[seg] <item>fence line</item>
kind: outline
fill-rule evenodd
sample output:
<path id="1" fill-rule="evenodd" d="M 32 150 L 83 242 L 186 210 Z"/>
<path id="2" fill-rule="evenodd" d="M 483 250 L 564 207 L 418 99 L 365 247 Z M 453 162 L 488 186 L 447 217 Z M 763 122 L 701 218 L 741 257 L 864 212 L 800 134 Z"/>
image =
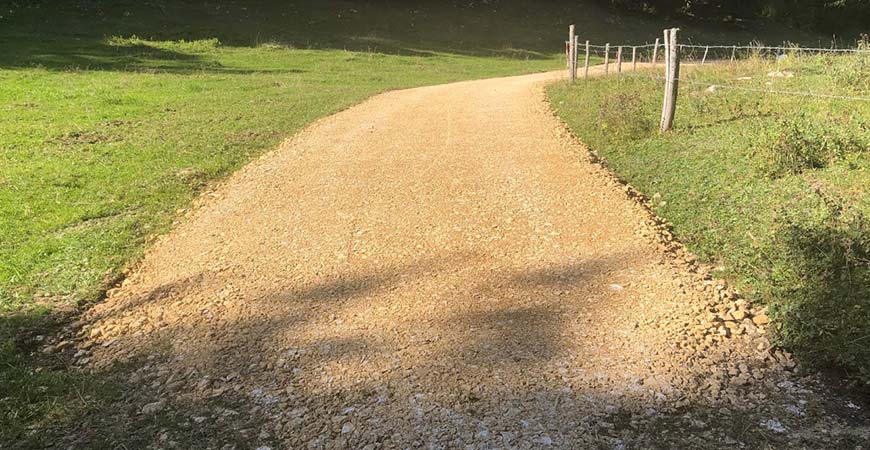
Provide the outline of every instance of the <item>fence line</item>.
<path id="1" fill-rule="evenodd" d="M 732 50 L 730 51 L 745 50 L 759 51 L 766 50 L 775 50 L 785 52 L 802 52 L 825 53 L 870 53 L 870 49 L 862 48 L 831 48 L 813 47 L 754 45 L 714 45 L 692 44 L 679 44 L 680 49 L 688 48 L 693 49 L 716 50 Z M 663 44 L 617 44 L 603 45 L 589 44 L 589 48 L 600 49 L 605 49 L 609 48 L 612 50 L 619 47 L 635 49 L 650 48 L 662 48 Z M 568 40 L 564 42 L 568 45 Z"/>
<path id="2" fill-rule="evenodd" d="M 680 83 L 717 88 L 721 88 L 742 91 L 758 93 L 766 93 L 782 95 L 791 95 L 809 97 L 814 97 L 828 99 L 850 100 L 855 101 L 866 101 L 870 102 L 870 97 L 850 96 L 826 94 L 822 94 L 805 91 L 792 91 L 772 89 L 753 88 L 744 86 L 739 86 L 732 84 L 723 84 L 712 82 L 707 82 L 690 79 L 680 78 L 676 78 Z M 662 81 L 667 81 L 666 77 L 650 75 L 634 74 L 623 74 L 629 77 L 651 79 Z"/>
<path id="3" fill-rule="evenodd" d="M 654 68 L 657 63 L 659 49 L 664 48 L 665 77 L 652 75 L 632 74 L 624 74 L 630 76 L 648 78 L 665 81 L 665 87 L 661 125 L 662 132 L 672 129 L 680 83 L 755 93 L 809 97 L 837 100 L 870 102 L 870 97 L 846 95 L 827 94 L 803 91 L 757 88 L 684 79 L 679 76 L 680 68 L 681 50 L 688 49 L 687 56 L 703 65 L 707 62 L 709 56 L 716 59 L 717 50 L 730 49 L 730 62 L 737 60 L 738 52 L 748 50 L 757 53 L 772 51 L 778 52 L 775 58 L 780 59 L 787 52 L 799 54 L 803 52 L 819 54 L 823 53 L 844 54 L 870 54 L 870 48 L 832 48 L 785 46 L 743 45 L 714 45 L 682 44 L 678 43 L 678 28 L 664 30 L 664 45 L 660 46 L 657 38 L 655 44 L 633 45 L 615 44 L 595 45 L 585 41 L 585 54 L 584 77 L 588 77 L 589 69 L 589 58 L 591 53 L 604 55 L 604 74 L 609 74 L 611 49 L 615 49 L 616 71 L 622 75 L 623 49 L 630 47 L 632 72 L 636 72 L 638 49 L 651 48 L 651 63 Z M 566 42 L 566 54 L 570 73 L 569 78 L 574 82 L 579 63 L 579 36 L 572 42 Z M 703 48 L 703 57 L 697 58 L 701 50 Z M 574 25 L 571 29 L 573 38 Z"/>
<path id="4" fill-rule="evenodd" d="M 726 45 L 709 45 L 687 44 L 680 44 L 680 48 L 690 48 L 727 49 L 750 50 L 771 50 L 794 51 L 846 53 L 870 53 L 870 49 L 852 48 L 817 48 L 793 46 L 773 46 L 751 45 L 742 46 Z"/>

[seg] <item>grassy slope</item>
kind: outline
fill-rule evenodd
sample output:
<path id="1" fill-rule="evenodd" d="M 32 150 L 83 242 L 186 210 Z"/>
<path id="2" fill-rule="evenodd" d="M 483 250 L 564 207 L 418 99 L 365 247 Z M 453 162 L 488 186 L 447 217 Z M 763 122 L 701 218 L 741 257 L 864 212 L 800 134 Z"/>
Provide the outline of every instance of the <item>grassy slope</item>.
<path id="1" fill-rule="evenodd" d="M 50 0 L 6 3 L 0 16 L 0 207 L 0 443 L 20 441 L 25 446 L 65 432 L 87 412 L 103 410 L 118 397 L 117 380 L 66 370 L 63 357 L 30 354 L 62 318 L 47 314 L 60 306 L 95 300 L 131 260 L 140 255 L 150 236 L 166 231 L 177 214 L 209 181 L 221 178 L 314 120 L 387 89 L 560 68 L 561 45 L 569 19 L 576 19 L 583 36 L 599 41 L 653 41 L 663 24 L 622 17 L 574 2 L 535 2 L 523 0 L 496 3 L 448 2 L 253 1 L 173 2 L 124 0 L 100 2 Z M 96 414 L 86 427 L 111 447 L 123 436 L 146 436 L 156 424 L 122 421 L 106 432 L 98 422 L 108 418 Z M 696 32 L 697 41 L 747 42 L 755 35 L 730 31 Z"/>
<path id="2" fill-rule="evenodd" d="M 655 132 L 662 102 L 660 82 L 641 78 L 614 78 L 551 88 L 550 95 L 555 107 L 581 139 L 597 150 L 623 178 L 657 200 L 656 211 L 672 222 L 677 236 L 702 258 L 717 265 L 722 275 L 734 281 L 745 295 L 771 305 L 780 342 L 801 352 L 808 362 L 838 365 L 859 378 L 870 379 L 870 354 L 863 343 L 870 328 L 870 262 L 870 230 L 860 216 L 870 217 L 870 110 L 868 102 L 835 100 L 723 90 L 708 91 L 709 84 L 734 84 L 759 89 L 794 90 L 846 95 L 867 95 L 866 63 L 854 58 L 797 58 L 793 55 L 784 61 L 754 60 L 735 65 L 689 69 L 680 77 L 700 84 L 682 84 L 675 132 L 662 135 Z M 794 157 L 803 152 L 821 155 L 816 168 L 788 158 L 785 167 L 798 169 L 791 173 L 772 163 L 779 156 Z M 794 78 L 773 78 L 766 75 L 775 70 L 794 71 Z M 752 77 L 751 81 L 735 81 L 738 77 Z"/>

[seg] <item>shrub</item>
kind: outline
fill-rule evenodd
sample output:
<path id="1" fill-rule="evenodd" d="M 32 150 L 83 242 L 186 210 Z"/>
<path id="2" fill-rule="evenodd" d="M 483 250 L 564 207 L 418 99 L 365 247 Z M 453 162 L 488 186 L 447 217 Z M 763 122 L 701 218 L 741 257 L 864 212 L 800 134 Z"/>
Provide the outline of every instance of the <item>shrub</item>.
<path id="1" fill-rule="evenodd" d="M 848 153 L 864 151 L 867 147 L 861 141 L 862 133 L 858 133 L 850 123 L 828 118 L 816 118 L 803 115 L 792 118 L 786 118 L 777 122 L 771 127 L 760 128 L 753 143 L 758 161 L 758 168 L 766 175 L 773 178 L 801 173 L 807 169 L 826 167 L 830 162 L 841 159 Z"/>
<path id="2" fill-rule="evenodd" d="M 850 375 L 870 384 L 870 221 L 857 210 L 848 208 L 840 201 L 824 194 L 817 188 L 814 195 L 801 200 L 811 205 L 790 205 L 779 212 L 772 241 L 762 255 L 769 260 L 768 269 L 761 276 L 764 288 L 761 294 L 770 307 L 776 326 L 774 337 L 777 343 L 793 350 L 806 361 L 818 366 L 834 366 L 847 370 Z"/>

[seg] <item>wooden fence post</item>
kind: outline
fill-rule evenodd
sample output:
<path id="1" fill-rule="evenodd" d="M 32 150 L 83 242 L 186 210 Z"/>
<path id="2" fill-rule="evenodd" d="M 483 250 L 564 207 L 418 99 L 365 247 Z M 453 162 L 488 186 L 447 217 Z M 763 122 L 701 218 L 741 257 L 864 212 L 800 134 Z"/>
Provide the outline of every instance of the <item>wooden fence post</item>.
<path id="1" fill-rule="evenodd" d="M 574 55 L 574 73 L 575 71 L 574 77 L 576 81 L 577 75 L 578 70 L 579 72 L 579 51 L 580 41 L 579 36 L 575 36 Z"/>
<path id="2" fill-rule="evenodd" d="M 570 68 L 570 56 L 569 52 L 570 44 L 566 39 L 565 44 L 565 50 L 566 64 L 566 68 Z"/>
<path id="3" fill-rule="evenodd" d="M 704 65 L 706 61 L 709 51 L 709 47 L 708 45 L 705 49 L 705 51 L 702 60 L 701 65 Z"/>
<path id="4" fill-rule="evenodd" d="M 660 128 L 663 133 L 673 128 L 679 84 L 680 64 L 680 55 L 678 41 L 678 33 L 679 29 L 673 28 L 669 30 L 665 30 L 666 81 L 662 114 Z"/>
<path id="5" fill-rule="evenodd" d="M 574 57 L 576 53 L 575 42 L 575 25 L 569 25 L 569 36 L 568 65 L 568 69 L 569 73 L 568 75 L 570 82 L 574 82 L 576 73 L 574 66 Z"/>
<path id="6" fill-rule="evenodd" d="M 605 75 L 609 75 L 609 57 L 610 45 L 608 42 L 605 46 L 605 58 L 604 62 L 605 68 Z"/>
<path id="7" fill-rule="evenodd" d="M 623 48 L 622 46 L 618 46 L 617 51 L 617 60 L 616 64 L 617 68 L 617 73 L 621 73 L 622 71 L 622 52 Z"/>
<path id="8" fill-rule="evenodd" d="M 590 41 L 586 40 L 586 46 L 584 73 L 584 78 L 588 78 L 589 74 L 590 52 Z"/>
<path id="9" fill-rule="evenodd" d="M 631 61 L 632 65 L 632 71 L 636 73 L 637 67 L 637 63 L 636 59 L 637 47 L 632 47 L 632 57 Z"/>
<path id="10" fill-rule="evenodd" d="M 652 59 L 652 64 L 653 68 L 655 68 L 657 63 L 657 59 L 658 51 L 660 43 L 660 39 L 657 38 L 655 41 Z"/>

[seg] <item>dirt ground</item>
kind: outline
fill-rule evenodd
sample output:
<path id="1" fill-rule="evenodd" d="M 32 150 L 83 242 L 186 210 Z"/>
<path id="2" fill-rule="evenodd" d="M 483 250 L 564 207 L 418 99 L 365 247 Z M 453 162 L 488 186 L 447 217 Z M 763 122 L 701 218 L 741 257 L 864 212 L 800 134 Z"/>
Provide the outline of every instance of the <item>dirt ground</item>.
<path id="1" fill-rule="evenodd" d="M 153 389 L 154 398 L 136 405 L 134 415 L 149 416 L 186 402 L 208 403 L 228 396 L 240 400 L 237 409 L 214 408 L 190 419 L 193 427 L 217 423 L 223 428 L 251 426 L 241 418 L 259 417 L 254 429 L 245 429 L 252 449 L 424 449 L 569 448 L 583 449 L 710 448 L 870 448 L 866 412 L 813 378 L 802 375 L 788 353 L 771 349 L 765 334 L 766 315 L 707 274 L 643 205 L 644 197 L 618 182 L 566 129 L 547 106 L 543 86 L 565 75 L 549 73 L 388 92 L 316 123 L 243 170 L 202 200 L 171 233 L 160 239 L 126 281 L 82 318 L 76 341 L 78 366 L 95 373 L 124 361 L 131 381 Z M 150 448 L 171 448 L 185 437 L 156 432 Z M 197 448 L 229 449 L 217 434 L 196 444 Z"/>

